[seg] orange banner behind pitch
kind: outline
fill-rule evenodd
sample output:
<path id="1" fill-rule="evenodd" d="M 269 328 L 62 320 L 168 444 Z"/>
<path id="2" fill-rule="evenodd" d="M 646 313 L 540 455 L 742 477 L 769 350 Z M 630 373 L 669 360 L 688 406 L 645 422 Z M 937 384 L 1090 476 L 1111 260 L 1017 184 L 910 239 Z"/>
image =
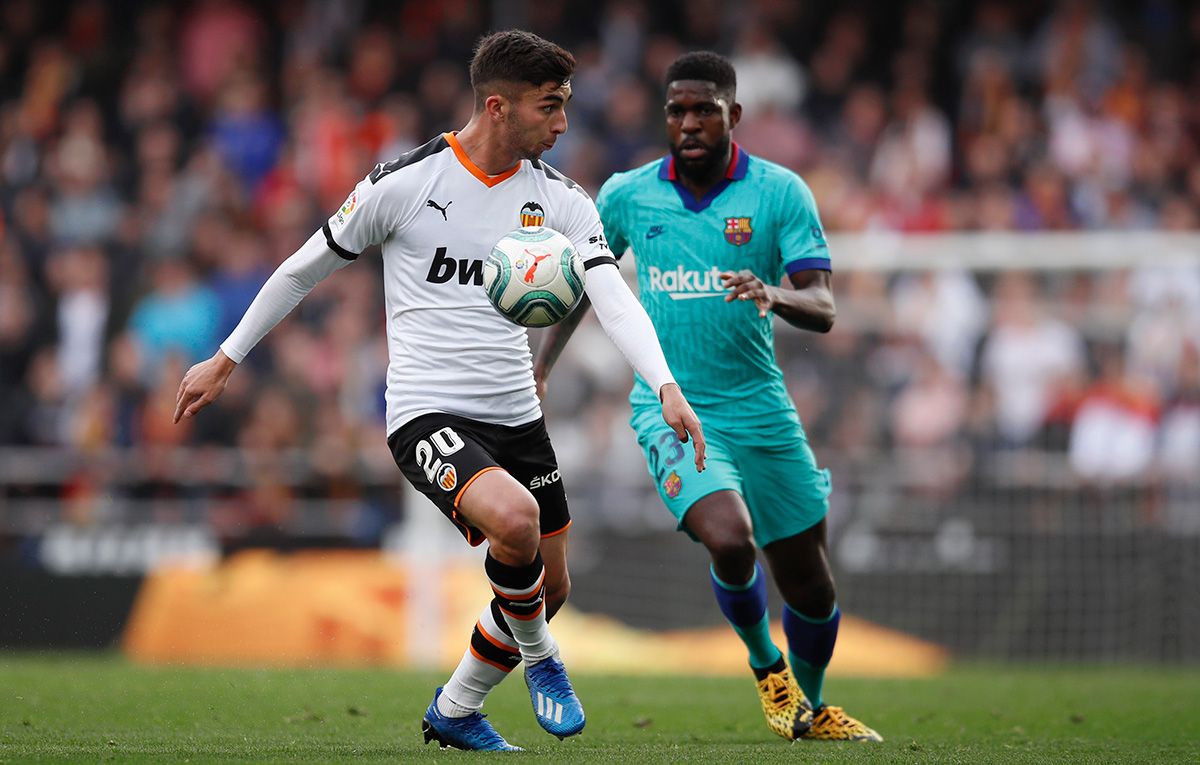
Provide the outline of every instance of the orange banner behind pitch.
<path id="1" fill-rule="evenodd" d="M 123 648 L 132 658 L 152 662 L 238 664 L 370 663 L 377 664 L 402 664 L 407 650 L 403 619 L 408 588 L 404 569 L 375 553 L 348 551 L 305 552 L 285 555 L 267 551 L 245 551 L 212 568 L 171 567 L 149 574 L 135 603 L 124 637 Z"/>
<path id="2" fill-rule="evenodd" d="M 267 665 L 350 664 L 451 667 L 461 657 L 473 624 L 491 595 L 476 561 L 445 562 L 432 571 L 409 572 L 405 565 L 374 552 L 310 552 L 287 554 L 249 550 L 212 569 L 169 568 L 149 576 L 137 600 L 124 639 L 124 649 L 134 659 L 146 662 Z M 745 674 L 746 651 L 732 631 L 725 626 L 669 632 L 637 630 L 609 617 L 587 614 L 565 607 L 555 618 L 552 626 L 573 671 L 726 675 Z M 831 675 L 924 675 L 942 670 L 948 658 L 945 649 L 849 615 L 843 618 Z M 773 628 L 778 645 L 784 642 L 778 622 Z"/>

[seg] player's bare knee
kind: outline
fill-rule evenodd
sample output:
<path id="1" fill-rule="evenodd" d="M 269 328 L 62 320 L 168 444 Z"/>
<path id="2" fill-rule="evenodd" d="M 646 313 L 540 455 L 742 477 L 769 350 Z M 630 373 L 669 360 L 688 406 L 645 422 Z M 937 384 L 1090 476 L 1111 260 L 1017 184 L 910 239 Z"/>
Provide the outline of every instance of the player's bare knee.
<path id="1" fill-rule="evenodd" d="M 831 613 L 836 603 L 836 590 L 832 579 L 826 579 L 822 584 L 814 589 L 812 606 L 814 614 L 818 615 Z"/>
<path id="2" fill-rule="evenodd" d="M 781 593 L 788 605 L 803 615 L 815 619 L 823 618 L 831 613 L 836 603 L 836 590 L 832 577 L 828 572 L 814 571 L 811 576 L 796 579 L 789 582 L 777 582 Z"/>
<path id="3" fill-rule="evenodd" d="M 748 532 L 744 534 L 734 532 L 714 537 L 705 543 L 718 573 L 744 572 L 748 577 L 752 571 L 755 560 L 755 546 Z"/>
<path id="4" fill-rule="evenodd" d="M 511 558 L 514 565 L 524 564 L 532 561 L 536 555 L 540 542 L 539 516 L 537 503 L 530 497 L 515 496 L 498 499 L 489 533 L 489 540 L 493 549 L 493 556 Z"/>

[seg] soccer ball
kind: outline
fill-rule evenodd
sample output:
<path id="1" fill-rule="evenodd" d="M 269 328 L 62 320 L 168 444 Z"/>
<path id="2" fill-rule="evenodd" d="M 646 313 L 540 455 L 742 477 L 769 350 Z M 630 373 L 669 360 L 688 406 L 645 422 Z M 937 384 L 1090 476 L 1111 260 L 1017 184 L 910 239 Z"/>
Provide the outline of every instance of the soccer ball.
<path id="1" fill-rule="evenodd" d="M 483 286 L 490 301 L 497 311 L 512 322 L 525 327 L 542 327 L 554 324 L 566 317 L 578 303 L 584 291 L 585 278 L 582 259 L 567 237 L 556 231 L 542 226 L 531 226 L 517 229 L 507 234 L 498 241 L 485 261 L 483 271 Z"/>

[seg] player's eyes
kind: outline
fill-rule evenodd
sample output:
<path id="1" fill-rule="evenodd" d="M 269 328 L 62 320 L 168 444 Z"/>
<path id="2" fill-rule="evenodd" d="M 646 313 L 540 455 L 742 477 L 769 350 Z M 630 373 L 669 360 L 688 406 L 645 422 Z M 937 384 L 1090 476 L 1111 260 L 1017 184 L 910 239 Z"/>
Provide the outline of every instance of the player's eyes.
<path id="1" fill-rule="evenodd" d="M 699 106 L 691 110 L 700 117 L 705 118 L 717 114 L 717 108 L 713 106 Z M 681 120 L 687 111 L 680 107 L 667 107 L 665 111 L 667 118 L 673 120 Z"/>

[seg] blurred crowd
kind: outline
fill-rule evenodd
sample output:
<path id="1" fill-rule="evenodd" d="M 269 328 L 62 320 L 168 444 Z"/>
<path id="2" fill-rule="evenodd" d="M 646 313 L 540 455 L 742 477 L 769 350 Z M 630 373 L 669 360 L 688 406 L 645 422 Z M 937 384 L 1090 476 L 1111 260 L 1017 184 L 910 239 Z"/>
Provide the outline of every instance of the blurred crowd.
<path id="1" fill-rule="evenodd" d="M 274 268 L 316 229 L 371 167 L 467 121 L 473 105 L 465 68 L 477 37 L 492 29 L 524 27 L 571 48 L 578 59 L 568 132 L 545 159 L 594 193 L 608 176 L 664 154 L 660 77 L 676 54 L 696 47 L 723 51 L 736 63 L 744 117 L 734 136 L 747 150 L 800 171 L 812 188 L 830 232 L 1194 230 L 1200 226 L 1200 7 L 1182 0 L 938 3 L 599 0 L 583 5 L 564 0 L 399 2 L 308 0 L 105 3 L 101 0 L 6 0 L 0 7 L 0 447 L 64 447 L 80 454 L 125 447 L 150 456 L 170 447 L 235 448 L 252 455 L 301 448 L 308 462 L 295 472 L 266 466 L 231 484 L 223 498 L 270 526 L 296 497 L 358 497 L 364 475 L 387 470 L 381 395 L 386 358 L 379 257 L 367 257 L 324 283 L 249 356 L 222 399 L 197 419 L 171 425 L 178 382 L 189 365 L 212 354 Z M 857 453 L 944 448 L 946 460 L 914 459 L 913 472 L 939 491 L 956 491 L 971 471 L 962 454 L 1033 447 L 1065 454 L 1078 475 L 1101 483 L 1177 473 L 1194 478 L 1200 456 L 1200 271 L 1194 266 L 1168 271 L 981 276 L 967 272 L 839 277 L 840 325 L 825 339 L 781 331 L 780 355 L 819 456 L 850 465 Z M 547 409 L 560 422 L 563 465 L 629 464 L 619 403 L 629 378 L 601 361 L 616 352 L 594 333 L 568 354 Z M 11 481 L 5 494 L 71 491 L 110 496 L 102 479 L 55 478 L 51 488 Z M 138 491 L 174 499 L 188 493 L 164 473 Z"/>

